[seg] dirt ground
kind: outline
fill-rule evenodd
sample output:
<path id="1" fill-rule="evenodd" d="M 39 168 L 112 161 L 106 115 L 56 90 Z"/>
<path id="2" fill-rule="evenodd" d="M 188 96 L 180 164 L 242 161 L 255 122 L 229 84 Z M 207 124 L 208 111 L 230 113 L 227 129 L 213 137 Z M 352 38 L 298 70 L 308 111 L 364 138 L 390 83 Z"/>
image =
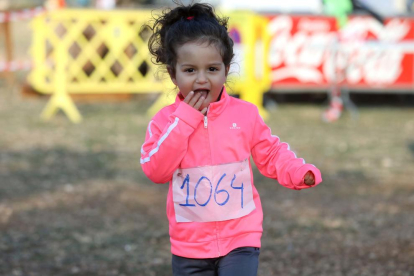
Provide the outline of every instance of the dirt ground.
<path id="1" fill-rule="evenodd" d="M 39 115 L 46 104 L 46 98 L 22 98 L 17 91 L 1 89 L 0 111 L 0 275 L 171 275 L 168 227 L 165 211 L 166 185 L 157 185 L 150 182 L 141 171 L 139 163 L 140 150 L 148 120 L 144 112 L 151 101 L 140 95 L 127 102 L 113 103 L 77 103 L 84 118 L 82 124 L 74 125 L 61 113 L 49 122 L 40 121 Z M 264 230 L 260 260 L 259 275 L 376 275 L 414 275 L 414 187 L 412 179 L 414 168 L 414 108 L 389 105 L 359 107 L 359 118 L 355 120 L 347 113 L 335 124 L 325 124 L 320 119 L 324 106 L 316 103 L 302 104 L 283 103 L 273 110 L 268 122 L 274 133 L 290 143 L 295 153 L 321 168 L 324 182 L 316 188 L 302 191 L 289 190 L 264 177 L 255 169 L 255 184 L 261 196 L 264 212 Z"/>

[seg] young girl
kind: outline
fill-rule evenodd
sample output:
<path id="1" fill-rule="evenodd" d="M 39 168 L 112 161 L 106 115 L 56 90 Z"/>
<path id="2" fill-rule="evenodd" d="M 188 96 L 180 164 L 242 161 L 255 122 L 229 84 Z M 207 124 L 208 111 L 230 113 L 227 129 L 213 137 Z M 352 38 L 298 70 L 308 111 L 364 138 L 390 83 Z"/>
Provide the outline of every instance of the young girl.
<path id="1" fill-rule="evenodd" d="M 252 104 L 229 96 L 224 86 L 233 56 L 233 42 L 227 31 L 227 18 L 218 18 L 210 5 L 200 3 L 187 6 L 180 5 L 156 19 L 152 29 L 154 33 L 149 42 L 149 48 L 158 63 L 165 65 L 171 79 L 179 90 L 175 103 L 160 110 L 149 123 L 144 144 L 141 150 L 141 163 L 144 173 L 155 183 L 169 183 L 167 209 L 171 244 L 173 275 L 256 275 L 257 273 L 263 214 L 259 195 L 254 185 L 250 159 L 250 155 L 262 175 L 275 179 L 285 187 L 298 190 L 315 186 L 321 182 L 321 172 L 314 166 L 295 156 L 286 143 L 281 143 L 278 137 L 273 135 L 258 113 L 258 109 Z"/>

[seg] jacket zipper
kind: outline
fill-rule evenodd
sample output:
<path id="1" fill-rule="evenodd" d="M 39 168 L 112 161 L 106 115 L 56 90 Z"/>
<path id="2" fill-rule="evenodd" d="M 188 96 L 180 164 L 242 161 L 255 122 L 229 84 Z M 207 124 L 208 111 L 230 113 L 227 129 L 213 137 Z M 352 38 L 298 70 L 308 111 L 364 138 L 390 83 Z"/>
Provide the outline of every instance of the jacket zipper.
<path id="1" fill-rule="evenodd" d="M 208 106 L 207 109 L 206 114 L 204 116 L 204 128 L 207 129 L 208 125 L 208 120 L 207 116 L 209 111 L 210 106 Z"/>
<path id="2" fill-rule="evenodd" d="M 207 111 L 204 117 L 204 128 L 206 129 L 207 133 L 208 146 L 210 153 L 210 159 L 211 165 L 213 161 L 212 158 L 212 147 L 211 147 L 209 134 L 208 127 L 208 116 L 207 118 L 209 110 L 210 106 L 209 108 L 208 106 Z"/>
<path id="3" fill-rule="evenodd" d="M 209 145 L 208 146 L 210 150 L 210 159 L 212 163 L 212 150 L 211 148 L 209 135 L 208 130 L 208 119 L 207 114 L 208 116 L 209 106 L 207 110 L 207 111 L 204 117 L 204 127 L 207 131 L 207 136 Z M 218 257 L 222 256 L 221 255 L 219 243 L 218 227 L 217 224 L 219 222 L 215 222 L 215 229 L 216 241 L 217 245 Z"/>
<path id="4" fill-rule="evenodd" d="M 208 120 L 207 115 L 210 108 L 209 106 L 207 109 L 206 115 L 204 115 L 204 127 L 207 131 L 207 135 L 208 147 L 210 150 L 210 162 L 213 162 L 213 157 L 211 152 L 210 137 L 208 131 Z M 219 241 L 218 229 L 217 224 L 217 220 L 214 227 L 215 228 L 214 231 L 215 229 L 217 248 L 218 256 L 221 257 Z"/>
<path id="5" fill-rule="evenodd" d="M 218 253 L 218 257 L 221 257 L 221 255 L 219 243 L 218 227 L 218 222 L 215 222 L 215 230 L 217 247 Z"/>

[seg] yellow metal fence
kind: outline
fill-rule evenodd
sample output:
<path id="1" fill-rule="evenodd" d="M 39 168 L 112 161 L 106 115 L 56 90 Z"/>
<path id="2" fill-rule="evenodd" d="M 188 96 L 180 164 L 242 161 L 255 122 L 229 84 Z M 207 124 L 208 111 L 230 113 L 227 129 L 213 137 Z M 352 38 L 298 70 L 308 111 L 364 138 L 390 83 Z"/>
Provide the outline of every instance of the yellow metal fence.
<path id="1" fill-rule="evenodd" d="M 160 81 L 154 76 L 157 68 L 152 62 L 147 43 L 151 33 L 150 29 L 141 27 L 151 19 L 151 11 L 112 11 L 78 10 L 65 9 L 47 13 L 32 20 L 33 36 L 33 41 L 31 50 L 34 66 L 28 77 L 29 81 L 34 88 L 41 93 L 53 94 L 42 114 L 43 119 L 50 119 L 60 108 L 64 111 L 72 122 L 77 122 L 81 121 L 81 116 L 69 95 L 74 93 L 163 93 L 148 112 L 153 115 L 158 109 L 172 101 L 174 97 L 165 97 L 166 93 L 170 91 L 173 86 L 170 80 Z M 239 73 L 231 74 L 229 78 L 233 92 L 240 94 L 241 98 L 256 104 L 263 116 L 268 115 L 262 106 L 263 93 L 269 89 L 270 83 L 268 69 L 265 63 L 267 59 L 267 50 L 269 38 L 266 31 L 266 19 L 252 13 L 230 13 L 230 28 L 238 37 L 240 43 L 236 45 L 241 64 Z"/>

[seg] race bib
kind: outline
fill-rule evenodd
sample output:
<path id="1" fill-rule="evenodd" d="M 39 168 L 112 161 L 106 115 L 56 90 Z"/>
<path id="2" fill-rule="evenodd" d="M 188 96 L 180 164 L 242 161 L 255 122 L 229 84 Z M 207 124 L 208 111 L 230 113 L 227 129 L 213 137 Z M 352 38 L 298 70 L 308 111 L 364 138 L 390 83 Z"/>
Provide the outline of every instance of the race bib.
<path id="1" fill-rule="evenodd" d="M 207 222 L 228 220 L 242 217 L 248 214 L 256 208 L 254 203 L 251 180 L 251 176 L 248 159 L 240 162 L 211 166 L 182 169 L 177 169 L 173 176 L 173 198 L 176 218 L 177 222 Z"/>

